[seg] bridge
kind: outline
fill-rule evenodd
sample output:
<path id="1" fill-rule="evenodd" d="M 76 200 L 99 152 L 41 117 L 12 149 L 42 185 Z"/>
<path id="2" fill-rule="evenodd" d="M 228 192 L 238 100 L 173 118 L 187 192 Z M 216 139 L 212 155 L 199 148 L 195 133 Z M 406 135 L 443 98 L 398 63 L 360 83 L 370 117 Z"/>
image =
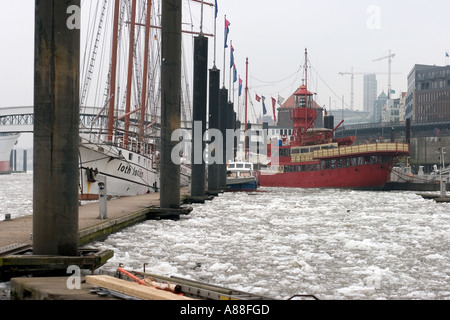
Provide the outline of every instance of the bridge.
<path id="1" fill-rule="evenodd" d="M 337 137 L 358 136 L 358 141 L 365 140 L 369 141 L 372 140 L 384 140 L 388 139 L 401 140 L 406 138 L 406 121 L 402 122 L 388 123 L 364 123 L 347 125 L 343 124 L 335 133 L 336 138 Z M 450 121 L 422 123 L 411 121 L 410 130 L 410 138 L 436 137 L 437 136 L 450 136 Z"/>
<path id="2" fill-rule="evenodd" d="M 26 106 L 18 107 L 12 107 L 0 108 L 0 133 L 33 133 L 34 117 L 34 106 Z"/>
<path id="3" fill-rule="evenodd" d="M 359 141 L 364 140 L 391 139 L 397 140 L 406 138 L 406 122 L 388 123 L 363 123 L 346 125 L 345 122 L 335 133 L 336 137 L 357 136 Z M 34 119 L 34 106 L 12 107 L 0 108 L 0 133 L 33 133 Z M 416 123 L 411 120 L 411 138 L 423 137 L 450 136 L 450 121 L 423 123 Z M 106 127 L 106 116 L 102 115 L 98 116 L 93 107 L 84 109 L 91 112 L 80 113 L 80 126 L 87 128 L 97 127 L 98 128 Z"/>

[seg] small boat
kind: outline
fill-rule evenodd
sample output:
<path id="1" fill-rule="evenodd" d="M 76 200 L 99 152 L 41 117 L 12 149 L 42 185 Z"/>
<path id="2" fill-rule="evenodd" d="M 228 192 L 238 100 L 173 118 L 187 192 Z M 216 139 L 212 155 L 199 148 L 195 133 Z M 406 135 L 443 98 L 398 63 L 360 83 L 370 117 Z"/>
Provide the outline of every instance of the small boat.
<path id="1" fill-rule="evenodd" d="M 20 134 L 16 133 L 0 133 L 0 174 L 7 174 L 11 173 L 10 163 L 10 159 L 11 151 L 15 144 L 16 144 Z"/>
<path id="2" fill-rule="evenodd" d="M 239 161 L 234 162 L 229 162 L 227 165 L 227 173 L 226 184 L 229 191 L 256 191 L 259 187 L 259 180 L 257 174 L 254 170 L 253 163 L 249 162 Z"/>

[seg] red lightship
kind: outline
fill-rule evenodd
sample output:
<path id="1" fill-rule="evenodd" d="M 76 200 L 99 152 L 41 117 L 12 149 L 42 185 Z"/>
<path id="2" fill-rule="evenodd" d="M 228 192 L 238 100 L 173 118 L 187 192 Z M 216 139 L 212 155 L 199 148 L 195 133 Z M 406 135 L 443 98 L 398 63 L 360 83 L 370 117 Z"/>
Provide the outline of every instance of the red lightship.
<path id="1" fill-rule="evenodd" d="M 282 139 L 279 146 L 273 148 L 269 143 L 267 153 L 270 160 L 267 170 L 261 171 L 259 179 L 261 187 L 333 188 L 380 189 L 385 185 L 389 178 L 393 166 L 399 157 L 409 155 L 409 144 L 403 143 L 375 143 L 355 145 L 356 137 L 335 138 L 334 133 L 343 122 L 342 120 L 335 128 L 330 127 L 330 120 L 325 116 L 325 128 L 315 128 L 314 125 L 319 116 L 322 117 L 322 113 L 315 108 L 313 102 L 313 93 L 308 92 L 306 82 L 294 93 L 293 128 L 293 133 L 291 137 Z M 307 79 L 307 53 L 305 49 L 305 74 Z M 324 121 L 317 121 L 322 124 Z"/>

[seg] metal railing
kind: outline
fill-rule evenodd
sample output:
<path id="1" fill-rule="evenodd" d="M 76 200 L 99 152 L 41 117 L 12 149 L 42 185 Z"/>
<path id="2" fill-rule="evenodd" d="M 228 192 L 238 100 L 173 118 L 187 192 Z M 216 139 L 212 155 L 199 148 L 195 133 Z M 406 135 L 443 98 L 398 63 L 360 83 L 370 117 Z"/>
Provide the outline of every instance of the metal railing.
<path id="1" fill-rule="evenodd" d="M 341 147 L 333 149 L 325 149 L 314 151 L 312 157 L 315 159 L 330 157 L 334 157 L 342 155 L 354 155 L 367 153 L 380 152 L 398 152 L 405 153 L 409 152 L 409 145 L 405 143 L 376 143 L 372 144 L 358 145 L 355 146 Z"/>

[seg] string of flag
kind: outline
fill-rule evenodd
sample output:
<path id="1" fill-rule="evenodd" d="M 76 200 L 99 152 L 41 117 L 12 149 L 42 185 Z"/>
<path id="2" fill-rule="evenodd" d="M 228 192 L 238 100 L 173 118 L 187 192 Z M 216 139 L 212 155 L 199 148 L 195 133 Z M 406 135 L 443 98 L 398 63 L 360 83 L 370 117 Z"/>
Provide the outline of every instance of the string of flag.
<path id="1" fill-rule="evenodd" d="M 285 100 L 284 98 L 279 95 L 278 94 L 278 99 L 276 99 L 273 97 L 271 97 L 273 114 L 274 121 L 276 124 L 276 104 L 279 104 L 281 107 Z M 256 94 L 255 98 L 257 102 L 262 102 L 262 105 L 263 115 L 266 115 L 267 113 L 266 105 L 265 104 L 265 99 L 266 99 L 262 94 L 261 96 L 256 93 Z"/>
<path id="2" fill-rule="evenodd" d="M 235 49 L 231 40 L 228 46 L 228 38 L 229 38 L 231 22 L 227 18 L 225 14 L 224 21 L 224 70 L 225 68 L 226 49 L 229 48 L 230 50 L 230 87 L 231 85 L 231 78 L 233 83 L 233 92 L 234 90 L 234 83 L 238 82 L 238 97 L 242 97 L 243 81 L 239 75 L 238 77 L 237 68 L 235 62 Z M 278 94 L 278 98 L 271 97 L 272 107 L 274 121 L 276 124 L 276 106 L 277 102 L 281 107 L 285 99 Z M 266 96 L 256 94 L 256 100 L 258 103 L 262 103 L 262 111 L 263 115 L 267 115 L 267 109 L 265 104 Z M 215 20 L 218 16 L 218 2 L 219 1 L 215 0 Z M 224 84 L 225 82 L 225 71 L 224 73 Z"/>

